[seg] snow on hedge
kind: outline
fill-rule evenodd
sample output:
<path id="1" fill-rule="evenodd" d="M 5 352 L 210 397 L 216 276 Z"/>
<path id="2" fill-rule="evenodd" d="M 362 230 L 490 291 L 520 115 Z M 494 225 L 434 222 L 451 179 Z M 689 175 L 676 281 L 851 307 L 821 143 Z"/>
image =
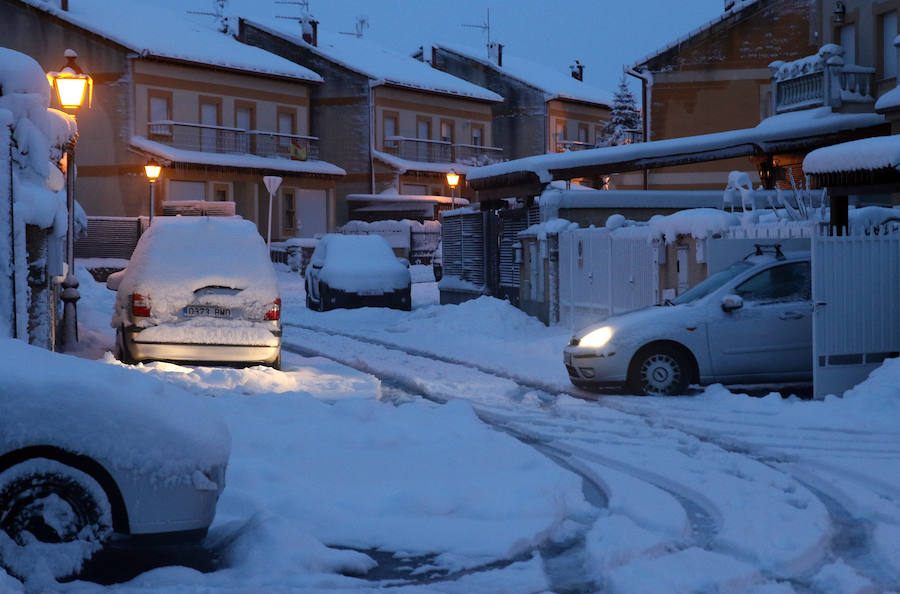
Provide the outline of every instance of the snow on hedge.
<path id="1" fill-rule="evenodd" d="M 119 469 L 132 471 L 160 481 L 190 481 L 195 470 L 208 468 L 228 458 L 230 447 L 228 431 L 209 402 L 165 383 L 121 368 L 57 354 L 10 339 L 0 339 L 0 442 L 8 449 L 39 445 L 52 445 L 110 463 Z"/>

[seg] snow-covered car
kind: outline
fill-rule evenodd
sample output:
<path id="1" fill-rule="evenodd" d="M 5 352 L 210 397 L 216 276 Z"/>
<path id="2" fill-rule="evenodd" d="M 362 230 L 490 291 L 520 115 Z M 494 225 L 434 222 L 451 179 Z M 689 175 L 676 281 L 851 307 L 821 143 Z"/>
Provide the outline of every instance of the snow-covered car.
<path id="1" fill-rule="evenodd" d="M 385 239 L 378 235 L 351 235 L 329 234 L 321 239 L 311 257 L 305 279 L 307 308 L 322 311 L 338 308 L 348 308 L 372 306 L 389 307 L 406 310 L 411 310 L 411 275 L 407 263 L 396 257 Z"/>
<path id="2" fill-rule="evenodd" d="M 141 237 L 126 269 L 108 277 L 107 286 L 118 292 L 111 324 L 116 330 L 116 357 L 125 362 L 153 360 L 247 364 L 267 364 L 279 369 L 281 358 L 281 332 L 279 287 L 265 243 L 252 222 L 234 217 L 157 217 Z"/>
<path id="3" fill-rule="evenodd" d="M 614 316 L 575 334 L 564 350 L 564 362 L 572 384 L 585 388 L 624 387 L 636 394 L 681 394 L 692 384 L 724 383 L 731 384 L 809 382 L 812 377 L 812 313 L 809 252 L 783 254 L 777 246 L 771 252 L 761 249 L 729 267 L 718 272 L 666 304 Z"/>
<path id="4" fill-rule="evenodd" d="M 433 254 L 432 261 L 433 273 L 435 281 L 438 282 L 440 281 L 443 275 L 442 254 L 442 242 L 439 241 L 437 246 Z"/>
<path id="5" fill-rule="evenodd" d="M 56 354 L 8 338 L 0 341 L 0 519 L 0 566 L 20 578 L 35 578 L 35 572 L 49 572 L 54 579 L 78 573 L 84 560 L 106 547 L 147 547 L 152 543 L 167 544 L 200 542 L 214 518 L 217 502 L 224 488 L 231 438 L 210 401 L 118 366 Z"/>

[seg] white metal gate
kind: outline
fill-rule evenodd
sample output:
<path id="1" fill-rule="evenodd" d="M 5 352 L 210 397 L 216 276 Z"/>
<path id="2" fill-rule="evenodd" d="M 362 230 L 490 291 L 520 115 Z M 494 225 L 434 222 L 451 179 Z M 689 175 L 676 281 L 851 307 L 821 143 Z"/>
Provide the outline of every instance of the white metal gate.
<path id="1" fill-rule="evenodd" d="M 814 310 L 813 323 L 814 389 L 815 397 L 820 398 L 828 394 L 840 394 L 862 380 L 887 357 L 896 356 L 900 348 L 900 232 L 887 235 L 820 236 L 812 238 L 813 296 Z"/>
<path id="2" fill-rule="evenodd" d="M 659 299 L 658 266 L 658 249 L 646 236 L 612 231 L 605 229 L 581 229 L 559 233 L 559 284 L 560 324 L 573 328 L 578 328 L 604 319 L 612 315 L 658 303 Z"/>

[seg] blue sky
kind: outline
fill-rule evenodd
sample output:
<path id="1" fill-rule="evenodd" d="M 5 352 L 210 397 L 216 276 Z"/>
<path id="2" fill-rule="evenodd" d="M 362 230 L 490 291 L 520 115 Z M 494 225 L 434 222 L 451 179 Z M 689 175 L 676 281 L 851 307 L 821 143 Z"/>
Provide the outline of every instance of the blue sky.
<path id="1" fill-rule="evenodd" d="M 365 32 L 366 38 L 405 53 L 411 53 L 419 46 L 436 40 L 483 48 L 487 38 L 483 31 L 461 25 L 484 23 L 489 7 L 492 39 L 506 45 L 504 51 L 566 71 L 575 58 L 585 64 L 585 81 L 605 90 L 614 91 L 624 64 L 631 64 L 721 14 L 724 0 L 563 0 L 555 2 L 546 0 L 310 0 L 310 10 L 324 28 L 334 31 L 353 31 L 357 17 L 366 16 L 370 26 Z M 277 4 L 271 0 L 228 0 L 228 10 L 257 16 L 298 15 L 301 8 L 288 4 Z M 171 7 L 211 9 L 213 0 L 162 0 Z"/>

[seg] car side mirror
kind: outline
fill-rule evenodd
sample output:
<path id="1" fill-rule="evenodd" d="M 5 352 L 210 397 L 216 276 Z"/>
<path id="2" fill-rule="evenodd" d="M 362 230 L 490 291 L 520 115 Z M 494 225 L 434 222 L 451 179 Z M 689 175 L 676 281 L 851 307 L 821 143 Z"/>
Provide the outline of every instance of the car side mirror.
<path id="1" fill-rule="evenodd" d="M 397 258 L 399 262 L 403 264 L 406 268 L 409 268 L 410 267 L 410 263 L 408 259 L 404 258 Z"/>
<path id="2" fill-rule="evenodd" d="M 734 311 L 743 307 L 743 300 L 740 296 L 732 294 L 728 294 L 722 298 L 721 306 L 723 311 L 728 312 Z"/>
<path id="3" fill-rule="evenodd" d="M 324 265 L 320 262 L 316 262 L 311 264 L 312 267 L 317 270 L 321 270 L 323 266 Z"/>
<path id="4" fill-rule="evenodd" d="M 112 273 L 107 277 L 106 285 L 109 290 L 117 291 L 120 285 L 125 272 L 125 269 Z"/>

